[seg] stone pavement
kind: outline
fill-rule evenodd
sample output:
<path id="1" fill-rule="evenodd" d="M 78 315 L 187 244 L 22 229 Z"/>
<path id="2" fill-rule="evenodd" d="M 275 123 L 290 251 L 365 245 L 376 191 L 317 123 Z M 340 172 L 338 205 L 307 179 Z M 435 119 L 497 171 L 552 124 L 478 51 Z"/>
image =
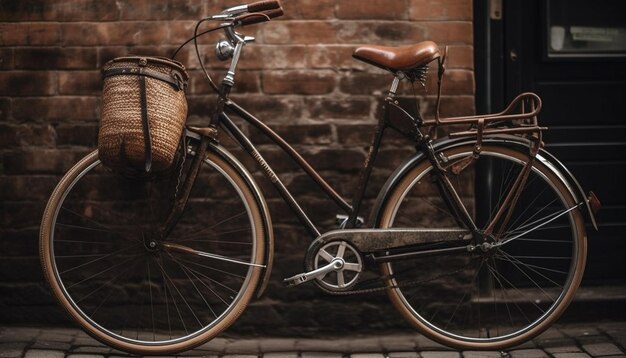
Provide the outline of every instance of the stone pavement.
<path id="1" fill-rule="evenodd" d="M 493 357 L 528 358 L 543 357 L 566 358 L 601 357 L 626 357 L 626 322 L 598 322 L 594 323 L 557 324 L 532 341 L 504 352 L 492 352 L 454 351 L 431 341 L 421 335 L 402 332 L 397 334 L 386 332 L 380 335 L 354 336 L 356 335 L 312 338 L 260 338 L 224 336 L 217 338 L 194 350 L 182 353 L 183 357 L 195 356 L 217 358 L 376 358 L 464 358 Z M 0 358 L 24 357 L 29 358 L 52 357 L 85 358 L 128 357 L 129 355 L 109 348 L 94 340 L 78 329 L 50 327 L 0 326 Z"/>

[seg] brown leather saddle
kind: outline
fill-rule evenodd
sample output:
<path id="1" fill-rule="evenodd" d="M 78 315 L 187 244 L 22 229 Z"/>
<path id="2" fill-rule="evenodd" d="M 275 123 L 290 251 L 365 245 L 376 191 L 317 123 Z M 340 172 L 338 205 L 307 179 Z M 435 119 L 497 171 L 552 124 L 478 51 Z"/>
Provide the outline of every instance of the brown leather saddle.
<path id="1" fill-rule="evenodd" d="M 424 41 L 413 45 L 398 47 L 376 46 L 363 46 L 356 49 L 353 54 L 354 58 L 392 72 L 407 71 L 421 67 L 442 56 L 437 45 L 437 44 L 431 41 Z"/>

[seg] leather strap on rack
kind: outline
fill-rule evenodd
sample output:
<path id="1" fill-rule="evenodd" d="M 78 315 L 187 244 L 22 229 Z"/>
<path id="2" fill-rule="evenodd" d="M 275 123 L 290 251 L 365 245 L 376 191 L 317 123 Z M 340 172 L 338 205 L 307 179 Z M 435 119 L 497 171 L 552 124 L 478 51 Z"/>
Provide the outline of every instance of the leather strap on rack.
<path id="1" fill-rule="evenodd" d="M 471 156 L 469 156 L 461 160 L 452 166 L 451 171 L 456 175 L 457 175 L 467 168 L 470 164 L 478 159 L 482 150 L 483 134 L 484 134 L 485 120 L 481 118 L 477 120 L 476 142 Z"/>

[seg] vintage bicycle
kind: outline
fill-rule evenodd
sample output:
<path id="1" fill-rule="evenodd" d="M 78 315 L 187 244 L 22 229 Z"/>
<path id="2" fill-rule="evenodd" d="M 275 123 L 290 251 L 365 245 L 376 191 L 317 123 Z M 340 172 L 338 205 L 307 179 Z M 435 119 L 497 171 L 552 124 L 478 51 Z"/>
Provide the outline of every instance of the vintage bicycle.
<path id="1" fill-rule="evenodd" d="M 592 221 L 599 204 L 593 193 L 585 194 L 569 170 L 543 148 L 542 130 L 536 119 L 542 103 L 534 93 L 520 94 L 504 111 L 495 114 L 445 118 L 424 119 L 418 113 L 411 115 L 397 103 L 400 82 L 425 82 L 430 64 L 438 64 L 439 104 L 446 53 L 430 40 L 403 47 L 363 46 L 354 50 L 354 58 L 391 72 L 393 80 L 351 203 L 342 198 L 285 140 L 230 98 L 241 52 L 255 39 L 237 32 L 242 25 L 260 23 L 283 14 L 279 2 L 272 0 L 233 7 L 199 21 L 193 36 L 198 56 L 199 23 L 217 21 L 226 38 L 216 45 L 217 56 L 231 63 L 219 86 L 204 72 L 218 94 L 214 116 L 205 127 L 187 127 L 182 143 L 180 160 L 168 174 L 141 177 L 116 174 L 100 162 L 97 150 L 87 155 L 66 173 L 50 197 L 41 223 L 40 244 L 42 265 L 51 290 L 64 309 L 89 334 L 112 347 L 139 354 L 164 354 L 190 349 L 208 341 L 230 326 L 242 313 L 251 300 L 265 291 L 274 258 L 274 240 L 271 217 L 261 188 L 237 158 L 219 143 L 218 132 L 229 136 L 256 162 L 310 234 L 311 243 L 304 255 L 304 272 L 284 280 L 289 286 L 312 282 L 325 292 L 339 295 L 385 291 L 401 315 L 427 337 L 459 349 L 502 349 L 517 345 L 541 333 L 566 310 L 583 276 L 587 249 L 585 219 Z M 345 212 L 338 229 L 321 233 L 246 135 L 232 121 L 234 114 L 269 137 Z M 387 130 L 399 131 L 416 150 L 392 173 L 378 195 L 366 221 L 358 218 L 364 194 L 383 137 Z M 449 134 L 436 140 L 432 134 L 439 128 L 447 128 Z"/>

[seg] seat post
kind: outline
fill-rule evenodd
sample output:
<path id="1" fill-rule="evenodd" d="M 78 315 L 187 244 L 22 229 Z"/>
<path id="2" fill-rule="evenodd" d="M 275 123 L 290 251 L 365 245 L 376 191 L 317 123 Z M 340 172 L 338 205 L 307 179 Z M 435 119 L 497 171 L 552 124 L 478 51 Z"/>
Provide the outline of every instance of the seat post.
<path id="1" fill-rule="evenodd" d="M 399 85 L 400 80 L 402 79 L 400 74 L 396 74 L 392 83 L 389 91 L 389 95 L 390 97 L 394 97 L 396 94 L 397 89 Z"/>

